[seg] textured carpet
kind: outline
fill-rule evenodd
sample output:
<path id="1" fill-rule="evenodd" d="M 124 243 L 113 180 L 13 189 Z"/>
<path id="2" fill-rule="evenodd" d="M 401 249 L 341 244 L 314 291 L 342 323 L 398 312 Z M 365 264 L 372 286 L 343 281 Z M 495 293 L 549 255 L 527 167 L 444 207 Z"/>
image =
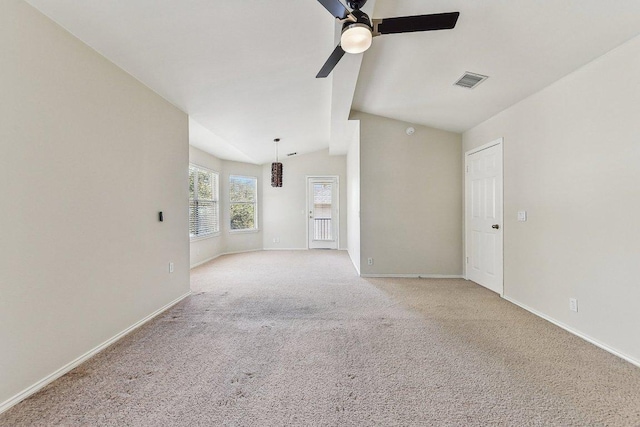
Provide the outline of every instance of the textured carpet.
<path id="1" fill-rule="evenodd" d="M 295 252 L 260 252 L 222 257 L 192 271 L 192 296 L 1 416 L 1 426 L 43 425 L 216 426 L 269 426 L 292 425 L 327 426 L 482 426 L 487 425 L 640 426 L 640 369 L 520 309 L 480 286 L 461 280 L 393 279 L 362 279 L 356 276 L 346 253 L 334 251 L 303 251 Z"/>

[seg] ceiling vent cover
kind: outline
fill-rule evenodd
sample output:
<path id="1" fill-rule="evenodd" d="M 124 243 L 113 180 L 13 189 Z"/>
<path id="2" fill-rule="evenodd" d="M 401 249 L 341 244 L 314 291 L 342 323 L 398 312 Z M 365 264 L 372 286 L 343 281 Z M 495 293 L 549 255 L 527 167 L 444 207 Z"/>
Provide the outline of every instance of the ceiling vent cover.
<path id="1" fill-rule="evenodd" d="M 461 77 L 453 84 L 465 88 L 471 89 L 475 88 L 475 87 L 488 78 L 489 77 L 479 74 L 469 72 L 465 72 L 462 77 Z"/>

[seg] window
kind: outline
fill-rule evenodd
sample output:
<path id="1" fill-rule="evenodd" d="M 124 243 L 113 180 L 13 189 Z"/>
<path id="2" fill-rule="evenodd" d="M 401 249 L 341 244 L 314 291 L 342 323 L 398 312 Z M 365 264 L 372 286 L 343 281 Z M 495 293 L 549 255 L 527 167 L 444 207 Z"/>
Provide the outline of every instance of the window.
<path id="1" fill-rule="evenodd" d="M 230 227 L 231 231 L 250 230 L 257 230 L 257 178 L 253 177 L 240 176 L 230 175 Z"/>
<path id="2" fill-rule="evenodd" d="M 218 200 L 219 196 L 218 173 L 209 170 L 196 165 L 190 164 L 189 169 L 189 231 L 191 239 L 195 239 L 209 236 L 219 232 L 219 207 Z"/>

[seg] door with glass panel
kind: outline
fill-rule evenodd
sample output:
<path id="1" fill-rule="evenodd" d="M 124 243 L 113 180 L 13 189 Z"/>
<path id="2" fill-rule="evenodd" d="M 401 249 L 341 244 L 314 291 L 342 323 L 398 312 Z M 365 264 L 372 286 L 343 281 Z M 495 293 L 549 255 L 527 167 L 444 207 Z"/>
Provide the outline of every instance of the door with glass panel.
<path id="1" fill-rule="evenodd" d="M 338 177 L 308 177 L 308 246 L 311 249 L 338 249 L 339 213 L 338 206 Z"/>

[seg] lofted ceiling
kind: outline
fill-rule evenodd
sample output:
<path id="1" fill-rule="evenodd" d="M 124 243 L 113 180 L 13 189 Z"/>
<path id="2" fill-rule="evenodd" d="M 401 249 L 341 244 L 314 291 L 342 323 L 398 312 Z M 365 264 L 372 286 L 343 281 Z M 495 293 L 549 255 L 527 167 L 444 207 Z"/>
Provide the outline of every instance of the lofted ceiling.
<path id="1" fill-rule="evenodd" d="M 374 16 L 379 17 L 445 12 L 455 10 L 461 13 L 455 30 L 426 33 L 417 33 L 378 37 L 364 57 L 352 108 L 369 113 L 457 132 L 465 131 L 554 82 L 640 33 L 640 1 L 634 0 L 486 0 L 480 1 L 458 0 L 404 0 L 392 1 L 378 0 Z M 487 80 L 471 90 L 452 85 L 466 71 L 489 76 Z"/>
<path id="2" fill-rule="evenodd" d="M 640 33 L 640 2 L 636 0 L 508 0 L 463 1 L 459 0 L 369 0 L 364 10 L 374 18 L 457 11 L 462 14 L 454 30 L 381 36 L 374 38 L 372 48 L 363 55 L 346 55 L 327 80 L 314 77 L 337 43 L 340 29 L 333 18 L 316 0 L 225 1 L 215 0 L 132 0 L 124 1 L 82 0 L 27 0 L 28 2 L 190 116 L 190 143 L 224 159 L 256 163 L 272 162 L 274 153 L 273 138 L 281 138 L 280 153 L 305 153 L 329 147 L 332 154 L 344 154 L 355 128 L 347 119 L 351 109 L 458 132 L 467 130 L 619 45 Z M 491 76 L 474 90 L 453 87 L 453 82 L 466 71 Z"/>

